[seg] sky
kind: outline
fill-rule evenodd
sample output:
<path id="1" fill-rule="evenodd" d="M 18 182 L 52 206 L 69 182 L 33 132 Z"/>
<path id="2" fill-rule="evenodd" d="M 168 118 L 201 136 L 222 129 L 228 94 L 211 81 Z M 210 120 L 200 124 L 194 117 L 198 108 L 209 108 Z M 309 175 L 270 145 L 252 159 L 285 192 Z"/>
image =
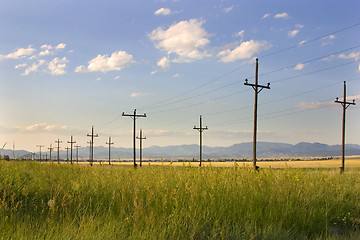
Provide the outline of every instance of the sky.
<path id="1" fill-rule="evenodd" d="M 244 84 L 246 78 L 250 84 L 255 82 L 255 58 L 259 59 L 259 85 L 270 83 L 270 89 L 264 89 L 259 93 L 258 106 L 258 141 L 279 142 L 295 144 L 301 142 L 319 142 L 333 145 L 341 143 L 342 105 L 334 102 L 337 96 L 342 101 L 344 80 L 347 85 L 347 100 L 357 103 L 346 110 L 346 143 L 360 144 L 360 107 L 360 0 L 328 0 L 310 1 L 226 0 L 222 1 L 208 0 L 145 0 L 121 1 L 61 0 L 57 1 L 39 0 L 0 0 L 0 147 L 22 149 L 30 151 L 39 151 L 38 145 L 44 145 L 44 149 L 55 145 L 55 140 L 62 140 L 61 149 L 66 147 L 72 135 L 78 145 L 87 147 L 92 125 L 98 137 L 94 139 L 94 146 L 105 146 L 110 136 L 114 143 L 113 147 L 132 147 L 133 119 L 121 115 L 134 113 L 147 115 L 136 120 L 137 136 L 141 128 L 147 140 L 143 140 L 143 147 L 189 144 L 199 144 L 199 131 L 192 129 L 199 126 L 199 119 L 201 114 L 203 126 L 209 128 L 203 132 L 203 144 L 209 146 L 229 146 L 243 142 L 251 142 L 253 133 L 254 89 Z"/>

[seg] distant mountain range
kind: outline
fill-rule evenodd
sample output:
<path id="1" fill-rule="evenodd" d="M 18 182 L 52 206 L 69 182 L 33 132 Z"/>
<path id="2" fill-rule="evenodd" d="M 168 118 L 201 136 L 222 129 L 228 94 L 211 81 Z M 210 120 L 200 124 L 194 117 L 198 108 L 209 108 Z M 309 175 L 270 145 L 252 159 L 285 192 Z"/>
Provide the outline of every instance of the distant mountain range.
<path id="1" fill-rule="evenodd" d="M 318 143 L 312 143 L 302 142 L 294 145 L 285 143 L 257 142 L 257 158 L 264 158 L 297 157 L 314 157 L 341 156 L 341 145 L 330 145 Z M 167 146 L 163 147 L 157 146 L 148 147 L 143 149 L 143 158 L 160 159 L 186 159 L 199 158 L 199 145 L 194 144 L 188 145 Z M 203 159 L 229 159 L 252 158 L 252 142 L 247 142 L 245 143 L 235 144 L 228 147 L 213 147 L 203 146 Z M 133 156 L 133 152 L 132 148 L 123 148 L 111 147 L 111 159 L 131 159 Z M 1 150 L 1 155 L 7 155 L 11 158 L 15 157 L 20 158 L 26 156 L 30 156 L 30 152 L 22 150 L 17 150 L 14 152 L 8 149 Z M 108 148 L 102 146 L 94 147 L 94 159 L 108 159 Z M 346 144 L 346 155 L 360 155 L 360 145 L 356 144 Z M 79 159 L 88 159 L 89 155 L 89 147 L 79 148 Z M 66 151 L 62 150 L 60 153 L 60 158 L 66 159 Z M 43 160 L 47 156 L 49 159 L 49 152 L 43 152 L 42 156 Z M 76 149 L 73 149 L 73 159 L 76 159 Z M 52 159 L 56 158 L 56 151 L 52 151 Z M 137 149 L 137 158 L 139 155 L 139 149 Z M 38 159 L 39 154 L 38 151 L 36 154 Z"/>

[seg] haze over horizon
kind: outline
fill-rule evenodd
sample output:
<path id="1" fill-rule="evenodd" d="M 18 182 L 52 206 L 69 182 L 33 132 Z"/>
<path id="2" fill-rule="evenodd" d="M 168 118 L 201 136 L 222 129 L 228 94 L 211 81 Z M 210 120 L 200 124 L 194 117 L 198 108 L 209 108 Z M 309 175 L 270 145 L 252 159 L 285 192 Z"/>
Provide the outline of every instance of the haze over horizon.
<path id="1" fill-rule="evenodd" d="M 121 116 L 123 112 L 131 114 L 136 108 L 138 114 L 146 113 L 147 117 L 137 119 L 137 130 L 142 129 L 147 139 L 143 141 L 144 147 L 190 144 L 198 144 L 199 134 L 193 127 L 199 125 L 199 115 L 203 115 L 203 125 L 209 128 L 203 135 L 203 144 L 207 146 L 230 146 L 237 143 L 252 142 L 254 90 L 244 85 L 245 78 L 254 83 L 255 65 L 254 59 L 259 57 L 259 83 L 265 85 L 270 82 L 271 89 L 262 91 L 259 95 L 258 124 L 258 141 L 296 144 L 300 142 L 318 142 L 331 145 L 341 144 L 341 132 L 342 110 L 341 105 L 334 102 L 336 97 L 343 98 L 343 81 L 347 82 L 347 101 L 355 100 L 357 105 L 349 107 L 346 113 L 346 144 L 360 144 L 360 110 L 359 106 L 360 92 L 360 2 L 355 0 L 343 1 L 256 1 L 200 1 L 71 1 L 0 1 L 0 34 L 2 41 L 0 48 L 0 100 L 1 104 L 0 123 L 0 146 L 7 142 L 6 148 L 11 148 L 14 141 L 17 150 L 39 151 L 36 145 L 44 145 L 45 150 L 59 138 L 63 150 L 72 135 L 79 146 L 87 146 L 92 125 L 99 137 L 95 139 L 94 146 L 105 146 L 110 136 L 116 147 L 132 147 L 132 119 Z"/>

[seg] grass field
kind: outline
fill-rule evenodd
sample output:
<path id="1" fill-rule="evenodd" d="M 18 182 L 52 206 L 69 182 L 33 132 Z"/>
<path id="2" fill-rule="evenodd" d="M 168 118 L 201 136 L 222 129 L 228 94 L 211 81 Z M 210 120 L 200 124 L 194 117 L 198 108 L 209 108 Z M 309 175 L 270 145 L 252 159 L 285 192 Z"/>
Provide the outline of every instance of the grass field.
<path id="1" fill-rule="evenodd" d="M 135 169 L 129 166 L 88 165 L 52 164 L 43 164 L 31 162 L 16 162 L 0 161 L 0 239 L 7 239 L 357 239 L 360 234 L 360 167 L 349 167 L 344 174 L 340 175 L 337 168 L 301 169 L 288 168 L 284 169 L 263 168 L 258 172 L 253 172 L 250 168 L 232 163 L 232 167 L 203 167 L 149 166 Z"/>

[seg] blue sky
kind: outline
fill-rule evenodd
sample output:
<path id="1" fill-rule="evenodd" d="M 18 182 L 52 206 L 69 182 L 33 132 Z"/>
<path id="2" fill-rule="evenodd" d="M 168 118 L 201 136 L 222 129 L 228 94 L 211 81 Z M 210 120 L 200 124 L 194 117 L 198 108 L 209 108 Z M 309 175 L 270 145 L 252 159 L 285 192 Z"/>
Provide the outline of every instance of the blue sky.
<path id="1" fill-rule="evenodd" d="M 198 144 L 198 132 L 192 128 L 199 125 L 199 115 L 203 115 L 203 124 L 208 126 L 209 130 L 204 132 L 204 144 L 210 146 L 228 146 L 236 143 L 252 141 L 254 91 L 243 84 L 245 79 L 254 82 L 255 66 L 254 58 L 259 58 L 259 84 L 271 83 L 271 89 L 262 91 L 259 95 L 258 141 L 284 142 L 295 144 L 302 141 L 341 144 L 341 105 L 334 103 L 335 97 L 342 97 L 343 81 L 347 81 L 347 95 L 358 102 L 360 98 L 360 2 L 355 0 L 341 1 L 147 1 L 8 1 L 0 0 L 0 85 L 1 89 L 0 144 L 8 143 L 6 148 L 11 148 L 14 141 L 17 149 L 36 150 L 39 143 L 48 147 L 58 138 L 63 141 L 62 149 L 72 134 L 79 145 L 86 146 L 92 125 L 99 137 L 95 139 L 95 145 L 104 145 L 111 135 L 115 147 L 132 147 L 132 119 L 121 116 L 122 112 L 132 113 L 136 107 L 138 114 L 147 113 L 147 118 L 137 119 L 137 129 L 142 128 L 145 136 L 144 146 L 188 144 Z M 347 108 L 347 143 L 360 144 L 359 128 L 360 111 L 358 105 Z"/>

